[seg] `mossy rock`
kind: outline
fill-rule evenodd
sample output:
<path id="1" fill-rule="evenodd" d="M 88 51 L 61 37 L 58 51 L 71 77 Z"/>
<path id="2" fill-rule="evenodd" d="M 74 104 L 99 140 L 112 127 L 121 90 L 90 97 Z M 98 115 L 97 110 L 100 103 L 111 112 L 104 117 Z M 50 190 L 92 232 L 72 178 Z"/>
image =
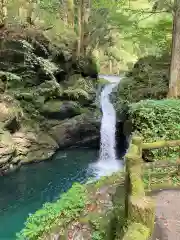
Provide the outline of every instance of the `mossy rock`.
<path id="1" fill-rule="evenodd" d="M 63 102 L 60 100 L 50 100 L 46 102 L 45 102 L 43 106 L 42 111 L 47 112 L 59 112 L 62 104 Z"/>
<path id="2" fill-rule="evenodd" d="M 56 125 L 50 129 L 49 130 L 50 133 L 57 142 L 59 146 L 61 149 L 66 147 L 77 146 L 85 146 L 92 147 L 96 146 L 96 148 L 99 144 L 100 121 L 100 119 L 97 119 L 94 113 L 95 112 L 89 111 L 88 113 L 79 115 L 74 117 L 67 120 L 67 119 Z"/>
<path id="3" fill-rule="evenodd" d="M 149 229 L 151 234 L 152 234 L 154 228 L 155 214 L 155 204 L 152 198 L 150 197 L 135 196 L 131 196 L 129 200 L 128 211 L 128 220 L 131 222 L 136 222 L 140 223 L 144 225 Z"/>
<path id="4" fill-rule="evenodd" d="M 1 71 L 0 72 L 0 92 L 5 93 L 3 92 L 11 87 L 15 86 L 15 83 L 16 85 L 22 81 L 21 77 L 20 77 L 17 75 L 9 72 Z"/>
<path id="5" fill-rule="evenodd" d="M 75 143 L 81 144 L 84 141 L 88 143 L 93 139 L 97 147 L 99 140 L 99 120 L 98 124 L 94 118 L 92 121 L 92 114 L 85 118 L 81 117 L 76 119 L 77 115 L 88 115 L 91 103 L 93 102 L 96 92 L 96 80 L 97 74 L 96 67 L 91 57 L 83 57 L 77 61 L 72 58 L 72 52 L 61 48 L 55 44 L 51 44 L 46 36 L 40 31 L 30 28 L 23 28 L 23 32 L 17 25 L 17 29 L 8 27 L 3 33 L 0 39 L 0 90 L 1 96 L 0 101 L 0 105 L 3 110 L 0 115 L 0 127 L 9 131 L 17 144 L 25 144 L 24 148 L 20 146 L 21 149 L 16 148 L 16 153 L 14 163 L 20 162 L 25 161 L 33 161 L 33 159 L 46 159 L 57 149 L 57 145 L 54 140 L 56 146 L 48 149 L 48 146 L 52 146 L 51 143 L 44 144 L 39 138 L 39 134 L 43 131 L 49 130 L 52 125 L 52 131 L 62 129 L 59 132 L 63 134 L 58 137 L 58 143 L 62 146 L 71 146 Z M 58 120 L 53 119 L 43 113 L 57 114 L 59 114 Z M 34 133 L 36 140 L 30 139 L 28 133 Z M 3 99 L 5 95 L 9 95 L 11 99 Z M 59 57 L 55 60 L 54 56 L 56 52 Z M 44 137 L 49 141 L 48 133 Z M 94 75 L 94 80 L 88 77 Z M 32 146 L 28 145 L 30 141 Z"/>
<path id="6" fill-rule="evenodd" d="M 83 111 L 83 110 L 77 102 L 73 101 L 67 101 L 55 100 L 51 100 L 46 102 L 41 110 L 42 114 L 48 118 L 53 119 L 64 120 L 64 119 L 73 117 L 82 113 Z"/>
<path id="7" fill-rule="evenodd" d="M 0 50 L 1 54 L 0 59 L 0 64 L 1 70 L 15 74 L 24 80 L 15 83 L 15 81 L 9 81 L 9 88 L 16 88 L 24 86 L 25 87 L 34 86 L 38 85 L 46 80 L 53 80 L 54 76 L 53 75 L 59 71 L 59 66 L 58 66 L 47 58 L 47 56 L 49 53 L 48 45 L 46 45 L 46 37 L 43 38 L 45 42 L 39 42 L 35 40 L 37 32 L 34 36 L 26 36 L 26 30 L 24 30 L 23 34 L 13 37 L 15 38 L 9 36 L 13 33 L 9 33 L 8 39 L 0 39 L 2 49 Z M 42 51 L 39 51 L 40 47 L 44 52 L 42 55 Z M 48 54 L 43 54 L 46 52 Z"/>
<path id="8" fill-rule="evenodd" d="M 21 120 L 22 116 L 23 116 L 23 112 L 19 104 L 15 99 L 8 95 L 1 95 L 0 102 L 0 110 L 1 108 L 0 117 L 0 122 L 2 127 L 9 130 L 9 131 L 13 131 L 17 129 Z"/>

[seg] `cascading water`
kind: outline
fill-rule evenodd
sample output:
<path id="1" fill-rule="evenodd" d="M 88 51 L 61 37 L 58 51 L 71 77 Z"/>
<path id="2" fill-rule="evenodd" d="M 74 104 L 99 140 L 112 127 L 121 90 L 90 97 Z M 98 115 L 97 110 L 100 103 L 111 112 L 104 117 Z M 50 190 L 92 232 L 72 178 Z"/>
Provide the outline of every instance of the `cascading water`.
<path id="1" fill-rule="evenodd" d="M 100 161 L 106 162 L 109 161 L 115 161 L 116 157 L 115 152 L 115 135 L 116 117 L 116 113 L 114 109 L 112 104 L 111 104 L 109 99 L 109 95 L 116 84 L 111 84 L 107 86 L 106 86 L 102 92 L 101 95 L 101 106 L 103 114 L 102 118 L 101 127 L 101 140 L 100 157 Z"/>
<path id="2" fill-rule="evenodd" d="M 115 147 L 116 143 L 115 141 L 116 123 L 116 112 L 111 102 L 110 101 L 110 94 L 113 90 L 118 84 L 120 80 L 120 78 L 115 76 L 99 76 L 109 81 L 110 83 L 106 86 L 104 88 L 101 93 L 100 99 L 102 112 L 103 116 L 102 117 L 100 134 L 101 136 L 100 151 L 99 160 L 94 164 L 93 165 L 93 170 L 95 173 L 97 177 L 98 177 L 111 174 L 116 171 L 121 167 L 121 163 L 116 158 L 116 151 Z"/>

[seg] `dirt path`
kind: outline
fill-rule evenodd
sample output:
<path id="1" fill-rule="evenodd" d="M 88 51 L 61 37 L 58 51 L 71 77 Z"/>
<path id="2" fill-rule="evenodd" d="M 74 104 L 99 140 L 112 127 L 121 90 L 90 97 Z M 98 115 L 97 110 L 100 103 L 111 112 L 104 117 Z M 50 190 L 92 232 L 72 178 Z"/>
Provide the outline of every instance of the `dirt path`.
<path id="1" fill-rule="evenodd" d="M 180 190 L 163 190 L 154 195 L 154 196 L 156 203 L 156 220 L 154 233 L 151 239 L 152 240 L 180 240 Z"/>

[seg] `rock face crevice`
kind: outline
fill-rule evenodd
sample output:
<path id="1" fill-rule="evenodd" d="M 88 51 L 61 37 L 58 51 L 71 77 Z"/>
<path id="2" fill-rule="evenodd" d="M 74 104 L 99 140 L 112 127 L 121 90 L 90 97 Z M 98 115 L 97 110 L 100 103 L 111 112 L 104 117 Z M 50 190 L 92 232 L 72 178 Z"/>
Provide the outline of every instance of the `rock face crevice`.
<path id="1" fill-rule="evenodd" d="M 10 171 L 20 167 L 23 164 L 47 159 L 51 157 L 58 148 L 63 148 L 82 145 L 89 145 L 97 146 L 99 138 L 100 114 L 93 103 L 96 96 L 97 80 L 97 72 L 95 64 L 90 56 L 75 60 L 72 51 L 64 48 L 60 48 L 51 43 L 43 33 L 33 29 L 23 29 L 22 31 L 13 29 L 5 29 L 0 37 L 0 131 L 0 175 L 4 175 Z"/>

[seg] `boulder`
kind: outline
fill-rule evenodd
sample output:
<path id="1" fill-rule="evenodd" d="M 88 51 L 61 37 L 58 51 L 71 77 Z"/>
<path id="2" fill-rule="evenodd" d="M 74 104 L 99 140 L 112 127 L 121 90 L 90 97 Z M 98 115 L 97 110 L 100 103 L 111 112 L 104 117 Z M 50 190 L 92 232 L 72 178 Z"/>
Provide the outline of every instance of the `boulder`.
<path id="1" fill-rule="evenodd" d="M 79 103 L 74 101 L 68 101 L 54 100 L 50 100 L 45 103 L 42 110 L 43 115 L 49 119 L 53 119 L 64 120 L 64 119 L 73 117 L 77 115 L 81 114 L 81 108 Z"/>
<path id="2" fill-rule="evenodd" d="M 21 120 L 23 113 L 19 103 L 12 97 L 6 94 L 1 94 L 0 99 L 0 127 L 9 131 L 12 132 L 16 131 L 19 127 L 19 123 Z"/>
<path id="3" fill-rule="evenodd" d="M 89 111 L 96 95 L 97 75 L 97 70 L 93 60 L 89 57 L 78 59 L 74 59 L 71 51 L 61 49 L 53 43 L 50 43 L 46 36 L 41 32 L 36 29 L 16 29 L 3 29 L 0 39 L 0 110 L 0 174 L 5 174 L 18 168 L 22 164 L 49 159 L 55 152 L 58 148 L 62 148 L 80 145 L 81 146 L 99 146 L 99 141 L 100 119 L 93 113 Z"/>
<path id="4" fill-rule="evenodd" d="M 58 147 L 57 143 L 47 134 L 43 132 L 37 132 L 39 133 L 31 132 L 27 132 L 26 130 L 22 130 L 20 131 L 15 133 L 12 137 L 15 145 L 16 151 L 16 162 L 18 158 L 21 163 L 26 163 L 44 160 L 49 159 L 55 152 Z"/>
<path id="5" fill-rule="evenodd" d="M 1 132 L 0 135 L 0 175 L 3 175 L 7 173 L 17 169 L 21 164 L 40 161 L 48 159 L 54 154 L 58 147 L 58 145 L 49 135 L 44 133 L 45 132 L 28 132 L 24 129 L 20 129 L 19 131 L 13 134 L 11 134 L 7 131 Z"/>
<path id="6" fill-rule="evenodd" d="M 74 117 L 64 121 L 56 125 L 50 129 L 50 134 L 56 141 L 57 142 L 60 149 L 67 148 L 65 147 L 80 146 L 97 147 L 99 146 L 100 132 L 100 116 L 95 115 L 93 112 L 88 112 L 90 113 L 85 113 Z"/>

